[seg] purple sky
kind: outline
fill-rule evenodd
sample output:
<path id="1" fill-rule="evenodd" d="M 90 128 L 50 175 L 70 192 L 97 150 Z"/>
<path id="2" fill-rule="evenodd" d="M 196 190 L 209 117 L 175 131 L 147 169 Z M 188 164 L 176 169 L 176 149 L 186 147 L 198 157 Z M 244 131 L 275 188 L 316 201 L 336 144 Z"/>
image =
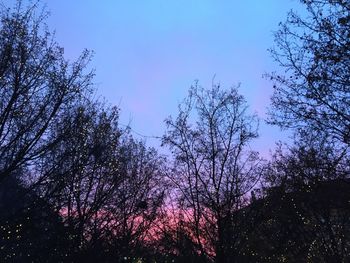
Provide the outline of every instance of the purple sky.
<path id="1" fill-rule="evenodd" d="M 278 69 L 266 50 L 273 45 L 272 31 L 276 30 L 279 22 L 284 21 L 288 10 L 298 8 L 298 1 L 288 0 L 246 0 L 242 1 L 224 0 L 217 1 L 211 0 L 111 0 L 98 1 L 94 0 L 61 0 L 47 2 L 47 6 L 51 13 L 48 22 L 50 30 L 56 30 L 56 39 L 65 50 L 66 58 L 75 59 L 84 48 L 94 50 L 95 55 L 91 64 L 96 70 L 96 82 L 99 95 L 106 97 L 108 102 L 119 105 L 122 110 L 121 122 L 127 124 L 131 119 L 131 125 L 134 130 L 146 135 L 162 136 L 165 127 L 163 121 L 169 115 L 176 115 L 178 103 L 187 95 L 188 88 L 197 78 L 202 86 L 210 86 L 214 75 L 224 88 L 241 83 L 240 93 L 246 97 L 252 111 L 257 113 L 261 118 L 265 118 L 272 84 L 262 78 L 263 73 Z M 261 120 L 260 129 L 260 139 L 254 144 L 254 148 L 261 151 L 264 155 L 273 147 L 276 140 L 286 137 L 278 128 L 267 126 Z M 148 144 L 158 146 L 157 140 L 148 139 Z"/>

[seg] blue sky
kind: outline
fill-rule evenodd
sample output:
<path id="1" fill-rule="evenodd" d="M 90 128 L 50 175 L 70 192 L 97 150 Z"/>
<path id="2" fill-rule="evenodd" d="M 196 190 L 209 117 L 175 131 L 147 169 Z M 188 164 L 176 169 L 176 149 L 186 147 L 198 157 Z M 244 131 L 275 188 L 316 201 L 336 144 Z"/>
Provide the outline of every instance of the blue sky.
<path id="1" fill-rule="evenodd" d="M 247 0 L 243 1 L 225 0 L 108 0 L 101 1 L 91 0 L 60 0 L 47 2 L 47 7 L 51 14 L 48 21 L 49 28 L 56 31 L 56 39 L 65 50 L 66 57 L 73 60 L 85 48 L 95 51 L 95 55 L 90 65 L 96 69 L 95 81 L 98 88 L 98 95 L 104 96 L 109 103 L 119 105 L 122 111 L 121 122 L 127 124 L 130 120 L 133 130 L 146 135 L 162 136 L 165 128 L 162 120 L 171 115 L 176 115 L 177 105 L 187 94 L 188 89 L 197 78 L 202 86 L 210 87 L 213 76 L 225 88 L 241 83 L 240 92 L 246 97 L 252 112 L 257 112 L 260 117 L 264 119 L 273 84 L 262 78 L 263 73 L 279 69 L 266 50 L 273 46 L 273 31 L 277 29 L 279 22 L 284 20 L 289 9 L 299 9 L 298 1 L 288 0 Z M 260 130 L 261 138 L 254 144 L 254 148 L 265 154 L 269 148 L 273 148 L 275 141 L 286 137 L 278 128 L 266 126 L 261 120 Z M 158 146 L 157 140 L 147 139 L 150 145 Z"/>

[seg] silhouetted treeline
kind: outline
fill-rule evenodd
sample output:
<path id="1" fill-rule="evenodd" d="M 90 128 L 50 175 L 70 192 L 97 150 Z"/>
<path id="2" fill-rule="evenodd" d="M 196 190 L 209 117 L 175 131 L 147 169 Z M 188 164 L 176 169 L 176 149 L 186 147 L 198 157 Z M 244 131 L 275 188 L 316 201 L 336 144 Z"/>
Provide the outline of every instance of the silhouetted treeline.
<path id="1" fill-rule="evenodd" d="M 163 156 L 144 142 L 133 137 L 130 129 L 121 127 L 119 123 L 119 109 L 103 101 L 94 99 L 93 72 L 87 69 L 92 54 L 86 50 L 74 63 L 65 59 L 63 51 L 45 25 L 46 13 L 38 3 L 27 6 L 24 1 L 18 1 L 13 8 L 2 7 L 0 18 L 0 262 L 293 262 L 350 262 L 350 256 L 350 51 L 350 3 L 340 0 L 301 1 L 307 9 L 308 18 L 291 12 L 275 34 L 276 47 L 270 52 L 286 73 L 271 73 L 268 77 L 272 80 L 274 89 L 268 122 L 293 131 L 294 141 L 288 145 L 280 142 L 269 160 L 265 160 L 251 147 L 258 135 L 258 117 L 250 112 L 247 103 L 236 87 L 225 89 L 214 83 L 208 90 L 196 83 L 190 88 L 188 96 L 179 107 L 178 116 L 166 118 L 167 129 L 162 139 L 163 146 L 169 148 L 170 156 Z"/>

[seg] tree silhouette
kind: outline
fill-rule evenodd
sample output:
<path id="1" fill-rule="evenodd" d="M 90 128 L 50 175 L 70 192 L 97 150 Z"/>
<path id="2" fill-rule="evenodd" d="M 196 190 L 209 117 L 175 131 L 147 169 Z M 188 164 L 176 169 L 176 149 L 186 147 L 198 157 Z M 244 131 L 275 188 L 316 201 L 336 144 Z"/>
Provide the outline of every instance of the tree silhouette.
<path id="1" fill-rule="evenodd" d="M 223 90 L 217 85 L 213 85 L 212 89 L 206 90 L 196 85 L 190 89 L 189 96 L 179 108 L 179 113 L 176 119 L 168 118 L 166 122 L 168 129 L 163 138 L 163 143 L 169 146 L 174 156 L 173 171 L 169 176 L 177 192 L 179 203 L 179 209 L 183 209 L 188 232 L 198 249 L 198 253 L 206 257 L 214 257 L 216 262 L 233 262 L 241 244 L 237 237 L 236 230 L 244 224 L 235 212 L 244 206 L 246 194 L 257 184 L 259 169 L 259 158 L 256 152 L 251 151 L 248 146 L 250 141 L 257 137 L 257 120 L 255 115 L 248 115 L 244 99 L 235 89 Z"/>
<path id="2" fill-rule="evenodd" d="M 65 224 L 70 230 L 71 245 L 78 254 L 89 249 L 103 237 L 103 230 L 101 226 L 106 219 L 103 209 L 113 196 L 116 187 L 122 179 L 117 171 L 119 167 L 118 162 L 117 149 L 121 133 L 118 127 L 118 110 L 114 108 L 109 109 L 100 103 L 87 101 L 72 107 L 70 111 L 61 116 L 61 120 L 55 124 L 55 129 L 52 136 L 62 138 L 49 152 L 39 159 L 39 163 L 33 168 L 35 188 L 39 194 L 54 206 L 61 215 Z"/>
<path id="3" fill-rule="evenodd" d="M 85 51 L 76 62 L 70 63 L 63 58 L 63 48 L 59 47 L 43 23 L 46 13 L 36 14 L 37 6 L 33 5 L 28 8 L 22 8 L 22 2 L 18 1 L 14 9 L 2 9 L 0 16 L 0 87 L 1 91 L 0 112 L 0 181 L 7 177 L 17 169 L 30 164 L 56 144 L 59 138 L 47 138 L 48 133 L 63 111 L 71 106 L 81 96 L 86 93 L 93 73 L 84 74 L 84 70 L 90 57 L 89 52 Z"/>
<path id="4" fill-rule="evenodd" d="M 164 179 L 164 161 L 155 149 L 146 147 L 145 143 L 134 139 L 127 132 L 122 138 L 118 149 L 119 175 L 121 179 L 114 193 L 113 199 L 103 208 L 112 216 L 109 222 L 107 240 L 111 248 L 112 254 L 121 262 L 125 262 L 125 258 L 132 262 L 132 258 L 147 258 L 147 249 L 154 238 L 153 233 L 154 224 L 159 215 L 159 211 L 163 204 L 165 196 Z"/>
<path id="5" fill-rule="evenodd" d="M 266 168 L 264 177 L 269 186 L 265 204 L 270 213 L 260 229 L 265 229 L 262 234 L 269 245 L 265 247 L 266 251 L 280 251 L 269 255 L 276 260 L 298 258 L 312 262 L 345 262 L 349 260 L 348 256 L 349 214 L 348 195 L 350 128 L 350 67 L 350 43 L 349 39 L 350 7 L 348 1 L 336 0 L 306 0 L 301 2 L 306 7 L 307 15 L 300 15 L 291 10 L 286 21 L 275 34 L 276 47 L 270 51 L 274 58 L 285 70 L 284 74 L 274 73 L 269 76 L 274 83 L 274 91 L 269 122 L 284 128 L 293 128 L 296 135 L 294 145 L 288 149 L 279 148 Z"/>
<path id="6" fill-rule="evenodd" d="M 269 163 L 263 163 L 257 152 L 251 151 L 250 144 L 257 137 L 258 121 L 256 115 L 250 114 L 245 101 L 236 88 L 224 90 L 217 84 L 206 90 L 197 84 L 190 88 L 189 95 L 179 107 L 178 117 L 166 119 L 167 129 L 161 142 L 170 149 L 172 154 L 168 160 L 144 142 L 134 138 L 129 128 L 119 128 L 119 109 L 91 97 L 91 84 L 93 73 L 86 70 L 91 54 L 86 50 L 73 64 L 67 61 L 61 48 L 45 25 L 46 11 L 39 12 L 38 2 L 27 7 L 19 0 L 12 9 L 0 9 L 0 262 L 11 262 L 219 262 L 348 262 L 350 246 L 349 166 L 350 126 L 350 28 L 350 5 L 346 0 L 302 0 L 307 9 L 307 18 L 292 11 L 275 36 L 276 47 L 270 52 L 286 72 L 269 74 L 275 85 L 269 122 L 284 128 L 295 128 L 295 143 L 287 148 L 280 144 Z"/>
<path id="7" fill-rule="evenodd" d="M 273 262 L 285 260 L 293 262 L 307 261 L 312 262 L 348 262 L 350 220 L 349 190 L 350 184 L 349 179 L 350 173 L 349 160 L 345 158 L 343 154 L 335 149 L 325 140 L 313 140 L 308 137 L 299 139 L 293 146 L 286 149 L 278 148 L 272 159 L 264 170 L 265 192 L 265 197 L 259 201 L 258 209 L 262 209 L 262 220 L 256 224 L 256 229 L 253 234 L 256 243 L 252 245 L 256 250 L 252 249 L 256 255 L 261 255 L 256 261 Z"/>
<path id="8" fill-rule="evenodd" d="M 39 160 L 41 164 L 32 169 L 36 176 L 35 188 L 38 193 L 52 204 L 61 215 L 64 223 L 68 229 L 73 258 L 78 261 L 124 260 L 124 257 L 143 256 L 144 248 L 151 239 L 149 232 L 163 202 L 164 194 L 162 179 L 163 160 L 154 149 L 147 148 L 144 143 L 136 140 L 131 136 L 128 130 L 121 130 L 118 126 L 118 108 L 109 108 L 103 103 L 87 101 L 74 106 L 56 125 L 53 137 L 58 136 L 64 138 Z"/>
<path id="9" fill-rule="evenodd" d="M 350 80 L 350 34 L 349 30 L 350 22 L 350 6 L 348 1 L 338 0 L 301 0 L 307 11 L 307 16 L 299 15 L 291 10 L 285 23 L 280 24 L 280 28 L 275 34 L 275 41 L 276 47 L 270 51 L 274 58 L 286 72 L 285 74 L 274 73 L 268 76 L 274 81 L 274 93 L 272 99 L 272 106 L 270 110 L 270 123 L 289 128 L 307 129 L 317 136 L 326 134 L 330 140 L 334 140 L 341 145 L 350 145 L 350 98 L 349 94 Z"/>

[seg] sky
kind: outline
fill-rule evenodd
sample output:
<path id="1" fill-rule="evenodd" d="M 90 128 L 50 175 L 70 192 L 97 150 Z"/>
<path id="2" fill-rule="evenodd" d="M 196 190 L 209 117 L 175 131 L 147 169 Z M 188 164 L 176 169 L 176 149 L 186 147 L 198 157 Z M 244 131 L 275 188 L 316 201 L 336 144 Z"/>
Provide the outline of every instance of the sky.
<path id="1" fill-rule="evenodd" d="M 253 148 L 265 155 L 274 147 L 276 140 L 286 140 L 286 133 L 280 132 L 279 128 L 266 125 L 264 121 L 272 90 L 272 83 L 262 77 L 264 73 L 278 70 L 278 66 L 272 59 L 267 50 L 273 46 L 273 31 L 277 30 L 279 22 L 284 21 L 288 10 L 300 8 L 296 0 L 154 0 L 61 0 L 57 1 L 46 1 L 47 8 L 50 12 L 48 23 L 49 29 L 56 31 L 56 41 L 64 47 L 66 59 L 75 60 L 84 48 L 95 51 L 90 66 L 96 69 L 95 83 L 98 90 L 97 96 L 105 97 L 108 102 L 121 108 L 121 124 L 130 124 L 133 130 L 140 134 L 148 136 L 162 136 L 165 130 L 164 119 L 171 115 L 176 116 L 177 106 L 187 95 L 189 88 L 197 79 L 201 86 L 210 88 L 214 75 L 215 81 L 228 88 L 240 84 L 239 92 L 244 95 L 250 107 L 250 112 L 256 112 L 261 119 L 260 126 L 260 138 L 253 144 Z M 157 148 L 160 144 L 159 139 L 148 138 L 146 143 Z"/>

